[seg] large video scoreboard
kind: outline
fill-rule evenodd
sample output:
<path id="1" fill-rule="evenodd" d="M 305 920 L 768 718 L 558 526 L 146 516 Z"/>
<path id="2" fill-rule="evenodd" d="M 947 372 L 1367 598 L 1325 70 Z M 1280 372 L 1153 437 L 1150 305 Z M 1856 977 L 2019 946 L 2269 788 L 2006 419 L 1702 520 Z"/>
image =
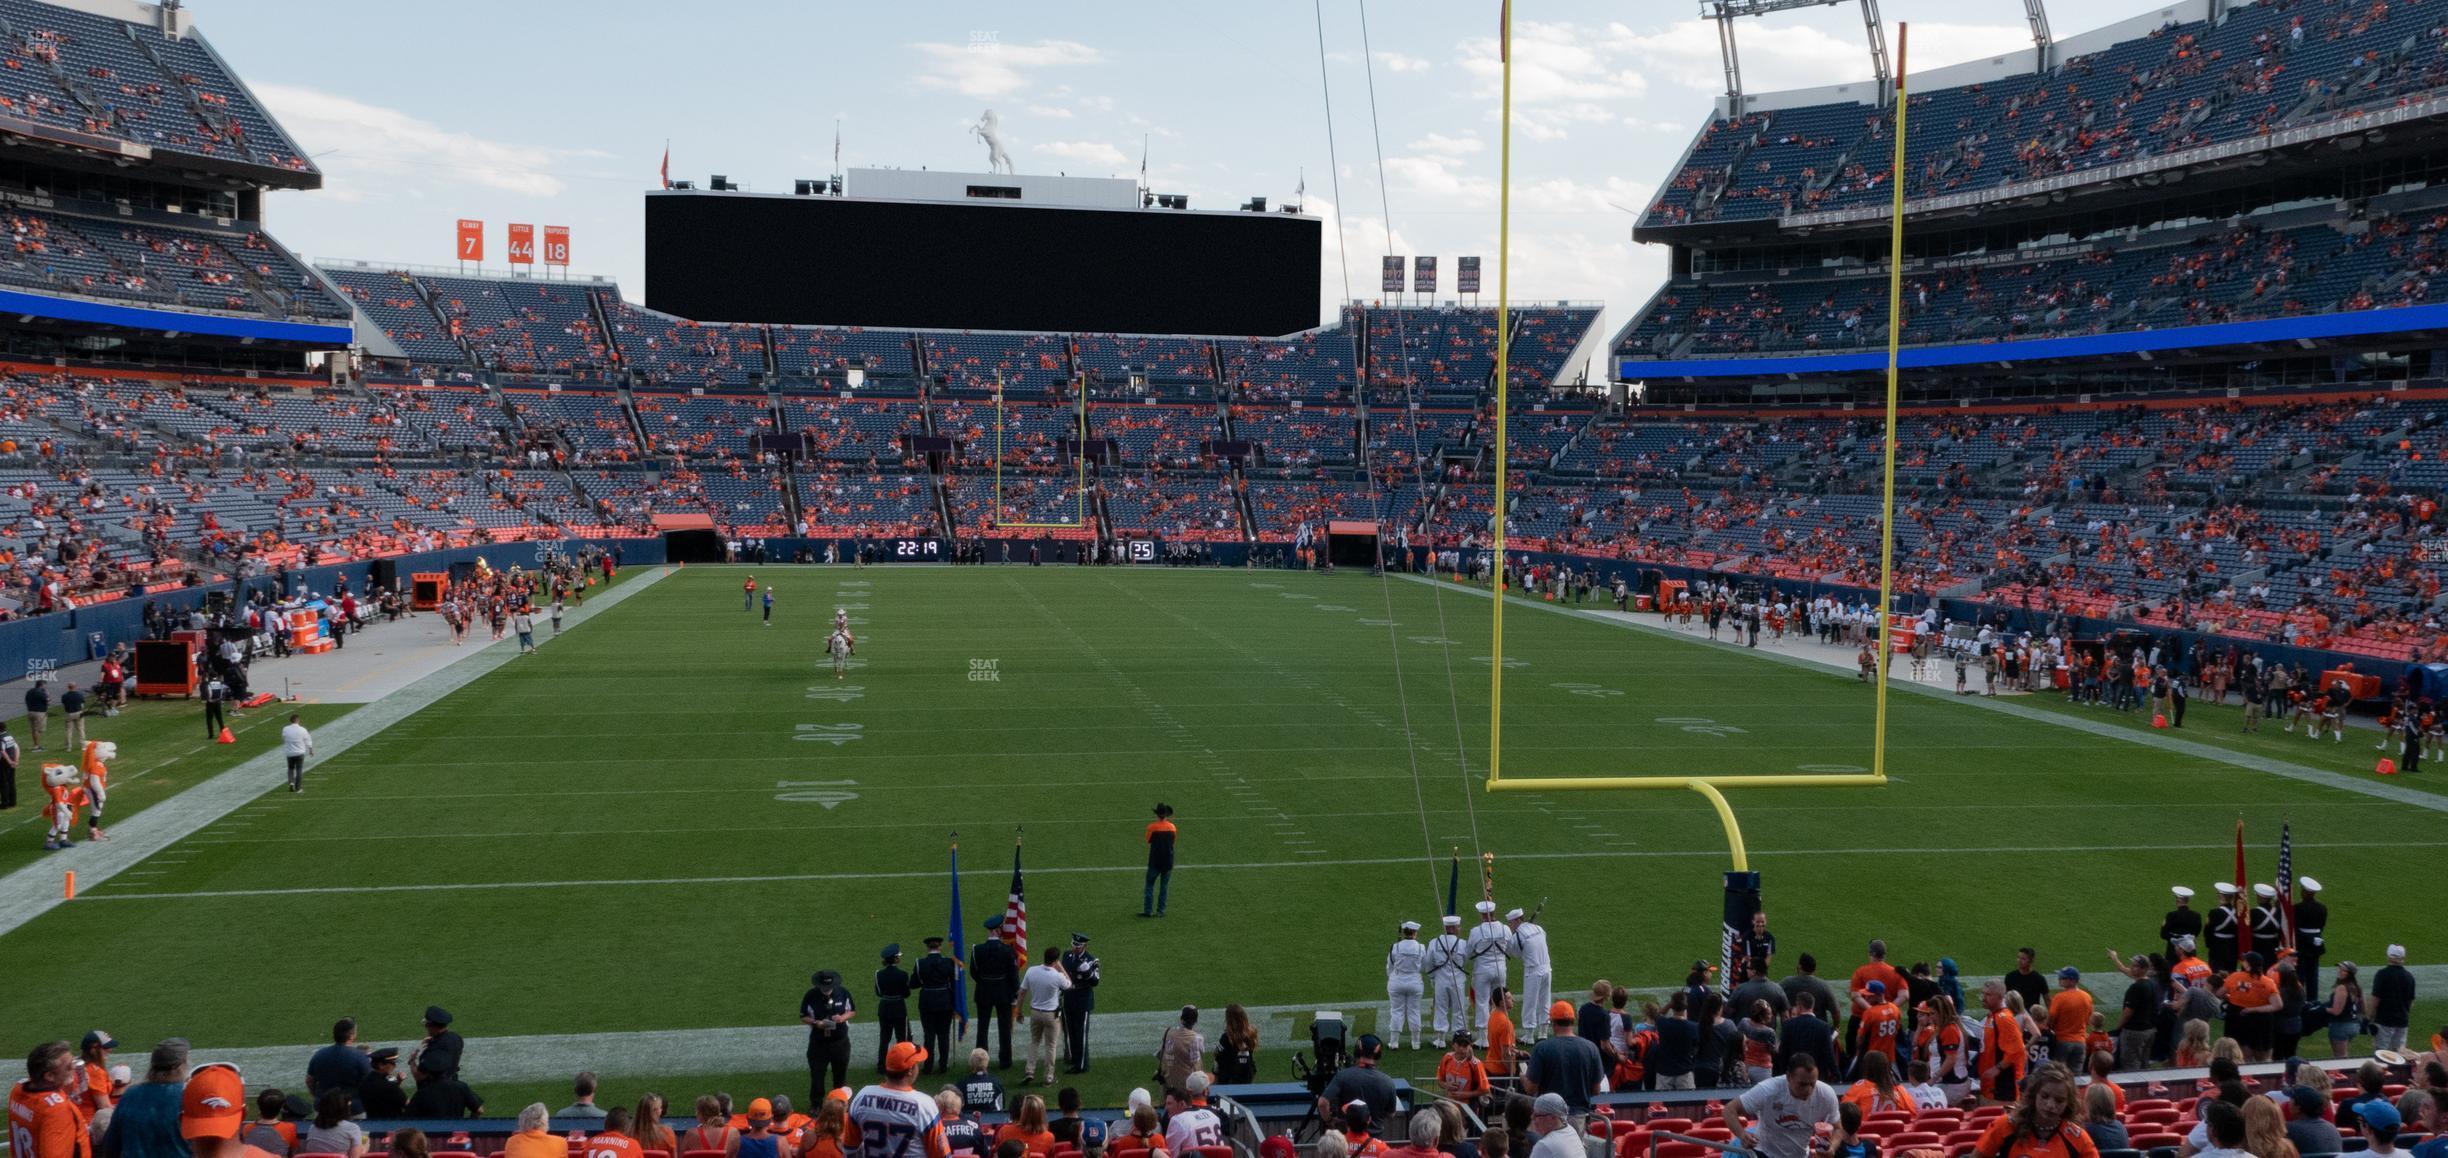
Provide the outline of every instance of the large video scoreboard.
<path id="1" fill-rule="evenodd" d="M 646 199 L 646 302 L 653 309 L 700 321 L 925 328 L 1263 336 L 1309 329 L 1321 323 L 1321 232 L 1319 219 L 1278 212 L 1066 207 L 992 200 L 932 201 L 675 190 L 649 192 Z"/>

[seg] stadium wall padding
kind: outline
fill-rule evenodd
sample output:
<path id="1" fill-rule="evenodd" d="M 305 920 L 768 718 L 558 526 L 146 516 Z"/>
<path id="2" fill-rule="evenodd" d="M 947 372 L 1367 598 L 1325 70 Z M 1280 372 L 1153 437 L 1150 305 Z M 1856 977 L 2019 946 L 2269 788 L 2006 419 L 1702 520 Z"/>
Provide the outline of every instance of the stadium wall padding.
<path id="1" fill-rule="evenodd" d="M 109 602 L 0 624 L 0 670 L 10 682 L 19 682 L 38 665 L 63 667 L 96 659 L 113 644 L 142 638 L 143 606 L 152 601 L 168 613 L 182 614 L 202 603 L 210 592 L 232 590 L 233 584 L 226 582 L 191 587 L 162 587 Z M 570 552 L 590 545 L 618 551 L 622 566 L 661 564 L 663 557 L 662 543 L 654 539 L 550 540 L 479 545 L 398 556 L 395 561 L 401 577 L 417 571 L 446 570 L 451 563 L 484 559 L 492 568 L 503 569 L 515 564 L 532 568 L 546 548 Z M 328 591 L 345 572 L 354 591 L 365 592 L 373 562 L 360 560 L 250 577 L 248 590 L 269 589 L 286 580 L 308 591 Z M 91 650 L 98 634 L 100 651 Z"/>

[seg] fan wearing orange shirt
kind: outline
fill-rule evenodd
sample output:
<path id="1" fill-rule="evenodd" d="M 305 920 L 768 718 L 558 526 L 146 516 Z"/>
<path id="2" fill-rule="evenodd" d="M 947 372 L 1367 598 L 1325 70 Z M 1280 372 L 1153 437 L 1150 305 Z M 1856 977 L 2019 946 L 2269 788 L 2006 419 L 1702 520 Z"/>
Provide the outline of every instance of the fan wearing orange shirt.
<path id="1" fill-rule="evenodd" d="M 1006 1142 L 1018 1141 L 1026 1147 L 1028 1154 L 1041 1158 L 1050 1153 L 1056 1141 L 1047 1127 L 1046 1107 L 1041 1096 L 1030 1094 L 1022 1097 L 1012 1119 L 997 1130 L 993 1141 L 998 1150 Z"/>
<path id="2" fill-rule="evenodd" d="M 1849 986 L 1852 997 L 1852 1008 L 1856 1017 L 1868 1006 L 1867 990 L 1871 981 L 1879 982 L 1889 996 L 1906 993 L 1906 978 L 1886 961 L 1887 949 L 1883 940 L 1872 940 L 1868 947 L 1870 960 L 1853 972 Z"/>
<path id="3" fill-rule="evenodd" d="M 2099 1152 L 2089 1135 L 2071 1118 L 2076 1091 L 2072 1076 L 2062 1067 L 2050 1062 L 2036 1071 L 2011 1110 L 1994 1120 L 1973 1148 L 1975 1158 L 2098 1158 Z"/>
<path id="4" fill-rule="evenodd" d="M 2079 970 L 2071 966 L 2060 968 L 2057 977 L 2060 988 L 2050 996 L 2047 1008 L 2047 1022 L 2052 1041 L 2050 1052 L 2052 1060 L 2073 1070 L 2080 1070 L 2088 1053 L 2087 1039 L 2094 1007 L 2092 996 L 2081 987 Z"/>
<path id="5" fill-rule="evenodd" d="M 2006 991 L 2002 980 L 1993 979 L 1983 983 L 1982 1000 L 1987 1013 L 1975 1068 L 1980 1094 L 1984 1099 L 2006 1102 L 2014 1100 L 2027 1070 L 2029 1060 L 2024 1038 L 2015 1016 L 2006 1006 Z"/>
<path id="6" fill-rule="evenodd" d="M 1499 988 L 1493 995 L 1487 1025 L 1487 1051 L 1484 1061 L 1485 1072 L 1493 1076 L 1509 1076 L 1514 1075 L 1517 1046 L 1517 1030 L 1510 1016 L 1511 1002 L 1511 991 Z"/>
<path id="7" fill-rule="evenodd" d="M 119 1046 L 108 1032 L 94 1029 L 86 1034 L 81 1042 L 80 1082 L 81 1088 L 76 1095 L 79 1105 L 89 1119 L 113 1104 L 113 1083 L 109 1074 L 109 1054 Z"/>
<path id="8" fill-rule="evenodd" d="M 2275 1014 L 2282 1004 L 2277 987 L 2263 972 L 2260 953 L 2246 953 L 2239 968 L 2227 975 L 2221 989 L 2230 1011 L 2226 1024 L 2227 1034 L 2243 1047 L 2248 1061 L 2263 1062 L 2270 1060 Z"/>
<path id="9" fill-rule="evenodd" d="M 1890 992 L 1883 981 L 1873 980 L 1866 984 L 1865 996 L 1869 1003 L 1861 1008 L 1855 1019 L 1855 1045 L 1860 1054 L 1878 1053 L 1886 1056 L 1891 1072 L 1900 1059 L 1903 1031 L 1903 1022 L 1900 1009 L 1889 998 Z"/>
<path id="10" fill-rule="evenodd" d="M 644 1158 L 645 1149 L 628 1134 L 632 1121 L 631 1111 L 624 1107 L 614 1107 L 607 1112 L 600 1130 L 587 1136 L 582 1153 L 585 1158 Z"/>
<path id="11" fill-rule="evenodd" d="M 1437 1073 L 1438 1088 L 1450 1099 L 1475 1107 L 1491 1092 L 1487 1068 L 1476 1058 L 1472 1036 L 1466 1032 L 1456 1032 L 1451 1039 L 1451 1049 L 1440 1060 Z"/>
<path id="12" fill-rule="evenodd" d="M 10 1091 L 8 1115 L 12 1158 L 92 1158 L 87 1118 L 73 1095 L 79 1059 L 66 1041 L 52 1041 L 36 1047 L 26 1059 L 27 1077 L 16 1083 Z"/>

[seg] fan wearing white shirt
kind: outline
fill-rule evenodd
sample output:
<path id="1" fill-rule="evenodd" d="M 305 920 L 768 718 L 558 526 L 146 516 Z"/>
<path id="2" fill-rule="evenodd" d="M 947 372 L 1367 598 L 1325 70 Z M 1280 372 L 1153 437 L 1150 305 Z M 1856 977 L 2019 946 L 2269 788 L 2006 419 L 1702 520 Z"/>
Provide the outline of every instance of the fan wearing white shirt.
<path id="1" fill-rule="evenodd" d="M 1174 1155 L 1193 1155 L 1199 1147 L 1226 1145 L 1221 1119 L 1215 1112 L 1190 1100 L 1191 1096 L 1183 1090 L 1171 1089 L 1164 1094 L 1167 1123 L 1165 1138 L 1166 1149 Z"/>
<path id="2" fill-rule="evenodd" d="M 292 793 L 302 792 L 303 772 L 306 759 L 315 752 L 312 736 L 308 729 L 301 724 L 299 714 L 293 712 L 281 733 L 283 754 L 286 758 L 288 787 Z"/>
<path id="3" fill-rule="evenodd" d="M 1056 1043 L 1059 1035 L 1061 994 L 1074 986 L 1068 974 L 1061 966 L 1059 949 L 1050 946 L 1044 950 L 1041 964 L 1026 970 L 1019 983 L 1028 1007 L 1029 1043 L 1024 1065 L 1024 1081 L 1035 1081 L 1041 1064 L 1044 1084 L 1055 1085 Z"/>

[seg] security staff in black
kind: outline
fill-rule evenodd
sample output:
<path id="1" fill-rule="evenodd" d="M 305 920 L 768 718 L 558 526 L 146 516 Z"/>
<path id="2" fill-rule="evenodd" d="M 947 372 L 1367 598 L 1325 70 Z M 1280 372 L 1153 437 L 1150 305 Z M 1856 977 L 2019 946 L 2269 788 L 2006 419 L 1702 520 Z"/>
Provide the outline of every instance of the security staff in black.
<path id="1" fill-rule="evenodd" d="M 1004 919 L 999 915 L 984 922 L 990 937 L 972 949 L 969 970 L 977 1022 L 976 1049 L 987 1049 L 990 1023 L 1000 1030 L 997 1069 L 1010 1069 L 1011 1034 L 1014 1005 L 1017 999 L 1018 961 L 1014 947 L 998 935 Z"/>
<path id="2" fill-rule="evenodd" d="M 901 954 L 899 943 L 887 945 L 882 951 L 882 967 L 875 973 L 873 993 L 877 999 L 878 1039 L 877 1069 L 882 1072 L 887 1052 L 893 1043 L 910 1041 L 907 999 L 911 992 L 911 976 L 898 965 Z"/>
<path id="3" fill-rule="evenodd" d="M 944 937 L 928 937 L 923 941 L 927 951 L 916 964 L 913 981 L 917 988 L 924 1050 L 927 1058 L 921 1072 L 930 1074 L 945 1072 L 948 1065 L 953 1022 L 959 1011 L 955 989 L 963 966 L 958 961 L 942 952 Z"/>
<path id="4" fill-rule="evenodd" d="M 1059 960 L 1073 987 L 1063 993 L 1061 1010 L 1066 1056 L 1066 1073 L 1086 1073 L 1089 1067 L 1089 1023 L 1095 1004 L 1095 988 L 1101 981 L 1101 963 L 1087 948 L 1089 938 L 1084 933 L 1073 933 L 1071 949 Z"/>
<path id="5" fill-rule="evenodd" d="M 2299 966 L 2298 975 L 2309 987 L 2326 981 L 2319 973 L 2325 947 L 2326 905 L 2318 898 L 2322 887 L 2315 878 L 2305 877 L 2299 880 L 2302 898 L 2293 908 Z"/>
<path id="6" fill-rule="evenodd" d="M 802 997 L 801 1022 L 809 1027 L 807 1058 L 810 1071 L 810 1105 L 821 1106 L 827 1091 L 848 1085 L 849 1035 L 847 1024 L 855 1010 L 855 1003 L 835 972 L 823 969 L 812 976 L 812 988 Z"/>

